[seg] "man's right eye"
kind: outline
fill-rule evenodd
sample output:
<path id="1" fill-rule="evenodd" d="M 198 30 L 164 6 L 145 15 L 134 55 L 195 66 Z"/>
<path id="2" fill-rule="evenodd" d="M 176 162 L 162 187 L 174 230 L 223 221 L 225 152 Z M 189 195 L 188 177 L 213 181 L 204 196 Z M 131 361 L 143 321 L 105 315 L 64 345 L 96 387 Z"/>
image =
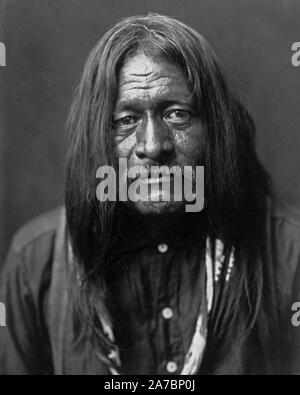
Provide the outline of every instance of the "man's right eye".
<path id="1" fill-rule="evenodd" d="M 131 116 L 126 116 L 121 118 L 114 121 L 114 126 L 117 130 L 120 129 L 128 129 L 136 125 L 138 121 L 138 119 L 136 116 L 130 115 Z"/>

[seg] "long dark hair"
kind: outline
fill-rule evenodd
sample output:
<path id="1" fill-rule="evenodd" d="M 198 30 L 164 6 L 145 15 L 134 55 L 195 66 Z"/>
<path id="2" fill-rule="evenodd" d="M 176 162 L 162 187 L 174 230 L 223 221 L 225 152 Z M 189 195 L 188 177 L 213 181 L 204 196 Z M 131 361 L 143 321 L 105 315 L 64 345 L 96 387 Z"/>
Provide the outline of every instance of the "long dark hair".
<path id="1" fill-rule="evenodd" d="M 83 289 L 75 291 L 76 304 L 81 314 L 81 336 L 89 331 L 103 344 L 107 341 L 95 320 L 95 299 L 105 301 L 106 288 L 104 272 L 109 264 L 113 241 L 117 236 L 114 226 L 116 204 L 112 202 L 99 203 L 96 198 L 96 172 L 100 165 L 115 165 L 112 119 L 114 106 L 118 92 L 118 74 L 125 59 L 136 51 L 141 50 L 152 55 L 159 55 L 178 65 L 184 73 L 198 105 L 204 127 L 202 151 L 200 155 L 206 174 L 205 186 L 207 235 L 212 241 L 220 237 L 229 252 L 234 247 L 236 254 L 236 273 L 230 287 L 225 287 L 225 269 L 221 277 L 221 292 L 214 305 L 209 332 L 215 343 L 233 334 L 238 322 L 242 320 L 240 335 L 245 336 L 254 326 L 263 295 L 263 267 L 260 252 L 260 245 L 265 199 L 269 191 L 267 177 L 256 156 L 254 142 L 254 125 L 247 111 L 225 82 L 224 78 L 212 49 L 203 37 L 193 29 L 174 19 L 156 14 L 131 17 L 121 21 L 105 34 L 92 51 L 86 63 L 83 74 L 75 93 L 68 122 L 69 142 L 66 171 L 66 207 L 68 228 L 76 260 L 85 281 Z M 245 316 L 241 316 L 241 307 L 244 303 Z"/>

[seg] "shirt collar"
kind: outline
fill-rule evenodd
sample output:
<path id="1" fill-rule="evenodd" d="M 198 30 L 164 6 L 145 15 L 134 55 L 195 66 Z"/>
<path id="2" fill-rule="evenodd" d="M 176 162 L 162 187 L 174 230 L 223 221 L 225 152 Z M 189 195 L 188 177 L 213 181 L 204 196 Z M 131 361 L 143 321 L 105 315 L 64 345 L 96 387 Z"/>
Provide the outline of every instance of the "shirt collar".
<path id="1" fill-rule="evenodd" d="M 115 240 L 113 251 L 113 256 L 120 256 L 118 255 L 145 249 L 163 243 L 174 246 L 175 248 L 184 249 L 191 248 L 200 244 L 196 242 L 200 239 L 204 240 L 206 237 L 205 215 L 191 215 L 187 217 L 176 226 L 176 231 L 174 231 L 157 236 L 153 236 L 150 231 L 148 232 L 140 221 L 132 217 L 132 215 L 124 211 L 116 215 L 116 227 L 118 234 Z"/>

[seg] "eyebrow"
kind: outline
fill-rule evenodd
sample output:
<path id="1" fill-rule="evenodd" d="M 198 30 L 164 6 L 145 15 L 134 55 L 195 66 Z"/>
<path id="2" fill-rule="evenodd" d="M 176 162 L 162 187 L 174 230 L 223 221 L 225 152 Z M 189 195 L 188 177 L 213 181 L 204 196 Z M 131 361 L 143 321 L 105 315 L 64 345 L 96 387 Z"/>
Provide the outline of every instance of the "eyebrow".
<path id="1" fill-rule="evenodd" d="M 193 107 L 195 106 L 195 102 L 192 96 L 176 96 L 170 99 L 158 99 L 155 103 L 155 107 L 158 108 L 165 108 L 178 104 L 185 105 Z M 142 110 L 143 108 L 141 101 L 135 98 L 136 99 L 122 99 L 116 103 L 115 110 L 115 112 L 122 111 L 131 111 Z"/>

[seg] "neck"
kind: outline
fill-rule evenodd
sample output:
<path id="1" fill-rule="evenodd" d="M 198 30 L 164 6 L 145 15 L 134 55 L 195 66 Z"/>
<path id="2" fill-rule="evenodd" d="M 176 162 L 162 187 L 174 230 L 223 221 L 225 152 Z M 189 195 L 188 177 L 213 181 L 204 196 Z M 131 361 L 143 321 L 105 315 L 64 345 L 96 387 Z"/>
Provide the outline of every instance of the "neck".
<path id="1" fill-rule="evenodd" d="M 131 233 L 137 232 L 144 235 L 144 236 L 154 240 L 173 239 L 177 237 L 181 234 L 193 232 L 198 227 L 203 225 L 203 215 L 199 213 L 187 213 L 183 210 L 179 210 L 175 212 L 164 214 L 143 215 L 135 211 L 122 208 L 120 211 L 119 220 L 121 220 L 121 228 L 125 227 Z"/>

